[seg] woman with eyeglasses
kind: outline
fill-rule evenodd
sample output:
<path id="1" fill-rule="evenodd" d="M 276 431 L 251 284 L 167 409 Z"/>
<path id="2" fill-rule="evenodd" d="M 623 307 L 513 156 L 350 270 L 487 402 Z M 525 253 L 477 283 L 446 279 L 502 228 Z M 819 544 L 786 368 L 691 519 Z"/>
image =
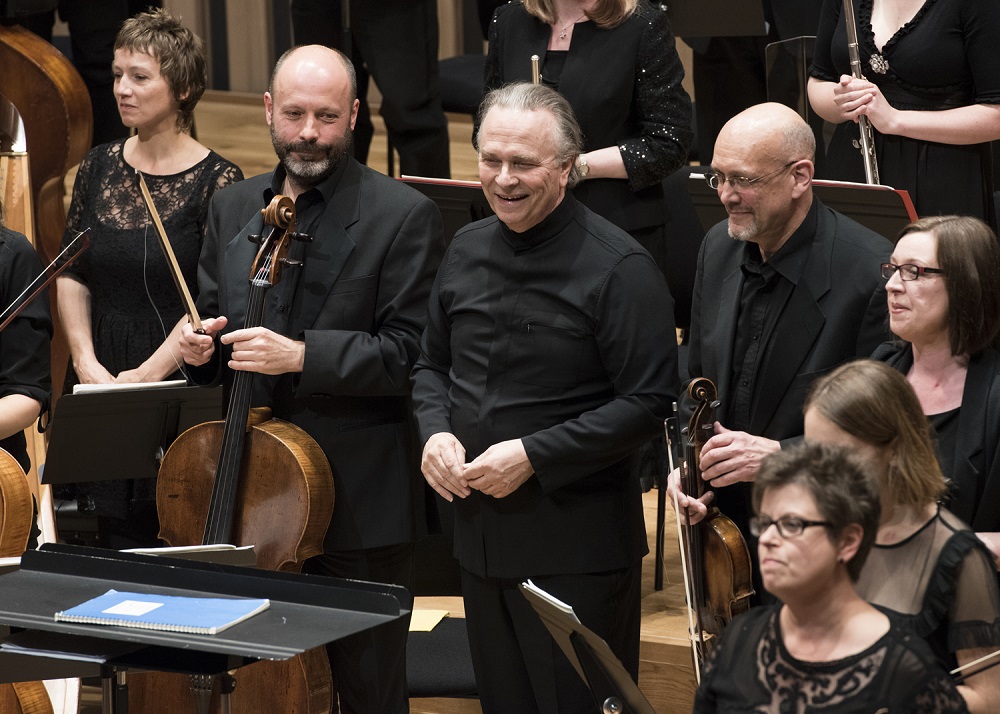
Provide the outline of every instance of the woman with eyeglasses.
<path id="1" fill-rule="evenodd" d="M 1000 353 L 994 348 L 1000 327 L 1000 247 L 993 232 L 980 221 L 968 217 L 946 216 L 921 219 L 904 229 L 884 270 L 891 331 L 899 340 L 879 347 L 872 357 L 889 364 L 906 376 L 936 434 L 938 461 L 951 483 L 946 502 L 950 510 L 974 529 L 1000 562 Z"/>
<path id="2" fill-rule="evenodd" d="M 889 615 L 863 600 L 853 587 L 872 546 L 879 520 L 880 502 L 877 480 L 846 449 L 813 444 L 805 444 L 773 453 L 764 459 L 754 484 L 752 531 L 757 535 L 761 574 L 765 588 L 781 602 L 753 609 L 731 622 L 705 667 L 695 702 L 694 712 L 909 712 L 934 713 L 967 711 L 963 700 L 948 677 L 937 665 L 926 644 Z"/>
<path id="3" fill-rule="evenodd" d="M 881 515 L 872 552 L 860 573 L 856 590 L 864 599 L 898 613 L 916 633 L 927 641 L 942 667 L 948 670 L 968 664 L 1000 648 L 1000 602 L 991 555 L 965 523 L 938 503 L 948 487 L 934 454 L 929 425 L 915 393 L 901 374 L 882 362 L 861 359 L 841 366 L 815 383 L 805 405 L 805 440 L 849 448 L 875 470 L 881 486 Z M 971 675 L 959 689 L 972 712 L 994 711 L 1000 696 L 1000 668 Z"/>

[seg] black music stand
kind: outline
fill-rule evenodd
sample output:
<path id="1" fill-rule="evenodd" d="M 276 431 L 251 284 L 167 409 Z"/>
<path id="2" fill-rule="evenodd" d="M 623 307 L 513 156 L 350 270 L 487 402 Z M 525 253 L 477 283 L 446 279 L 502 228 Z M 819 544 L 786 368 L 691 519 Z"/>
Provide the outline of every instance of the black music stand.
<path id="1" fill-rule="evenodd" d="M 667 4 L 666 11 L 673 34 L 678 37 L 762 36 L 767 34 L 767 29 L 763 4 L 762 0 L 740 0 L 736 2 L 729 0 L 673 0 Z"/>
<path id="2" fill-rule="evenodd" d="M 50 426 L 50 440 L 41 481 L 45 483 L 69 483 L 136 478 L 152 478 L 157 475 L 160 459 L 177 436 L 191 426 L 222 418 L 222 386 L 213 388 L 189 387 L 113 391 L 66 395 L 60 398 Z"/>
<path id="3" fill-rule="evenodd" d="M 274 572 L 72 546 L 48 544 L 24 554 L 20 570 L 0 575 L 0 624 L 22 629 L 0 640 L 0 682 L 35 680 L 44 677 L 88 676 L 98 671 L 108 678 L 130 669 L 155 670 L 215 676 L 262 659 L 284 660 L 339 639 L 403 617 L 412 609 L 412 598 L 403 587 L 326 577 Z M 204 635 L 58 622 L 53 614 L 111 590 L 186 596 L 230 596 L 270 598 L 269 609 L 216 635 Z M 120 714 L 127 699 L 120 690 L 113 695 Z M 105 693 L 115 688 L 106 684 Z"/>
<path id="4" fill-rule="evenodd" d="M 451 180 L 405 176 L 400 179 L 408 185 L 421 192 L 435 202 L 441 212 L 443 223 L 443 236 L 445 244 L 449 243 L 457 231 L 470 223 L 487 217 L 493 214 L 479 182 Z"/>
<path id="5" fill-rule="evenodd" d="M 822 180 L 813 180 L 814 195 L 829 207 L 849 217 L 894 243 L 901 229 L 918 218 L 907 191 L 886 186 Z M 707 232 L 711 227 L 727 218 L 726 210 L 720 201 L 716 190 L 708 187 L 703 174 L 693 173 L 688 185 L 688 191 L 703 228 Z"/>
<path id="6" fill-rule="evenodd" d="M 580 623 L 572 608 L 539 589 L 530 580 L 518 586 L 579 675 L 591 690 L 598 712 L 605 714 L 656 714 L 654 709 L 604 640 Z"/>

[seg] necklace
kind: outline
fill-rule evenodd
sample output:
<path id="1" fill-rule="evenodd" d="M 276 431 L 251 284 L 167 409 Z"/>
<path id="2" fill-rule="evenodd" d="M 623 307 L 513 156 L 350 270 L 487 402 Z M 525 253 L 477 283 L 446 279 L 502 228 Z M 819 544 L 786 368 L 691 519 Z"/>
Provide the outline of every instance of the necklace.
<path id="1" fill-rule="evenodd" d="M 567 36 L 567 30 L 573 25 L 587 17 L 586 13 L 584 13 L 569 23 L 562 27 L 559 36 L 559 40 L 565 40 Z"/>

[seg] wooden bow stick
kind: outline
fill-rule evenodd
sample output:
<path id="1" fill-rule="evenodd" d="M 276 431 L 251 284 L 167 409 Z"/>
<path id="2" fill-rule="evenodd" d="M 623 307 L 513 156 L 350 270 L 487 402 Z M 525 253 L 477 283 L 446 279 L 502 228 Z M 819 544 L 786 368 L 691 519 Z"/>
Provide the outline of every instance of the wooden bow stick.
<path id="1" fill-rule="evenodd" d="M 142 173 L 137 171 L 140 188 L 146 204 L 149 210 L 158 235 L 163 252 L 166 257 L 170 271 L 193 329 L 197 333 L 204 334 L 204 330 L 193 300 L 175 256 L 157 210 Z"/>

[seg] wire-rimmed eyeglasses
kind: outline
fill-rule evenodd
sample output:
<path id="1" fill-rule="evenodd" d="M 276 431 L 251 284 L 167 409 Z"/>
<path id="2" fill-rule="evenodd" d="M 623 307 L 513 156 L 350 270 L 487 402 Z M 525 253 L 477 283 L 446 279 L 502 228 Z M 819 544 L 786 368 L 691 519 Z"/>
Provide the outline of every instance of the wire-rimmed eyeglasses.
<path id="1" fill-rule="evenodd" d="M 793 516 L 783 516 L 777 519 L 772 519 L 766 516 L 755 516 L 749 520 L 749 530 L 754 537 L 760 537 L 771 525 L 775 525 L 780 535 L 785 538 L 793 538 L 801 535 L 806 528 L 816 526 L 832 526 L 831 522 L 825 521 L 808 520 Z"/>
<path id="2" fill-rule="evenodd" d="M 752 186 L 785 170 L 797 162 L 799 160 L 793 160 L 769 173 L 754 178 L 750 178 L 742 176 L 734 176 L 728 177 L 721 173 L 714 171 L 705 174 L 705 180 L 712 189 L 719 190 L 727 181 L 732 189 L 738 192 L 746 191 Z"/>
<path id="3" fill-rule="evenodd" d="M 945 271 L 938 268 L 933 268 L 911 264 L 906 264 L 898 265 L 891 263 L 881 263 L 881 270 L 882 277 L 887 280 L 891 279 L 894 274 L 898 271 L 901 279 L 904 281 L 913 281 L 928 274 L 939 274 L 944 275 Z"/>

